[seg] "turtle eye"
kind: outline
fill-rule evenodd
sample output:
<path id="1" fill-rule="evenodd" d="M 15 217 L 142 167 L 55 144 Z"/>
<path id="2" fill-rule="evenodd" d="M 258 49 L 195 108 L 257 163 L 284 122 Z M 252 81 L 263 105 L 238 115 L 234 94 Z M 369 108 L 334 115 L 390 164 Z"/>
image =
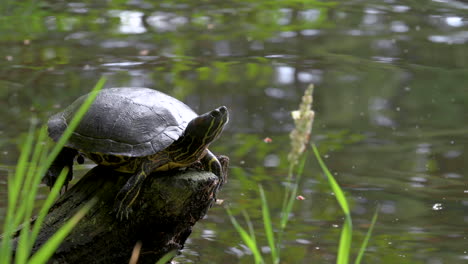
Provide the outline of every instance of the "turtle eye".
<path id="1" fill-rule="evenodd" d="M 218 109 L 216 109 L 210 112 L 210 114 L 211 116 L 217 118 L 215 117 L 219 117 L 221 113 L 220 113 Z"/>
<path id="2" fill-rule="evenodd" d="M 222 106 L 217 109 L 220 113 L 225 114 L 227 113 L 227 108 L 224 106 Z"/>
<path id="3" fill-rule="evenodd" d="M 227 111 L 227 108 L 224 106 L 222 106 L 210 112 L 210 115 L 213 117 L 219 117 L 221 115 L 225 115 Z"/>

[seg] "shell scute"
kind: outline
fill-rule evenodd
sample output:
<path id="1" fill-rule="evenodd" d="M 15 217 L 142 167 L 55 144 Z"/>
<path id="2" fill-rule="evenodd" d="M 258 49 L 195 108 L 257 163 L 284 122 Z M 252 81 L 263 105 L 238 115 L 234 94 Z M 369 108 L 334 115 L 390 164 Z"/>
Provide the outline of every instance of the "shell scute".
<path id="1" fill-rule="evenodd" d="M 181 136 L 187 125 L 197 114 L 186 105 L 178 100 L 161 92 L 147 88 L 110 88 L 100 91 L 90 108 L 69 140 L 67 146 L 81 151 L 135 157 L 151 155 L 166 148 Z M 74 114 L 88 95 L 83 95 L 63 111 L 52 116 L 48 122 L 49 134 L 51 138 L 57 141 L 64 131 Z"/>

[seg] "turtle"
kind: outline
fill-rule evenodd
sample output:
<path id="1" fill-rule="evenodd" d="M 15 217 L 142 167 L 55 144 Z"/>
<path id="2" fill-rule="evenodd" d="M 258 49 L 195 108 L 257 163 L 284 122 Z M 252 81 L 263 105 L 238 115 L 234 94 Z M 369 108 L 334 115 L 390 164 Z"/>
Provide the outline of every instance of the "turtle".
<path id="1" fill-rule="evenodd" d="M 97 164 L 109 167 L 115 170 L 132 174 L 115 198 L 114 210 L 118 219 L 128 218 L 132 211 L 132 206 L 137 198 L 145 180 L 150 173 L 154 172 L 186 167 L 199 163 L 202 167 L 218 176 L 220 184 L 224 182 L 226 175 L 226 158 L 221 159 L 214 155 L 208 148 L 211 143 L 219 137 L 229 119 L 229 114 L 226 106 L 221 106 L 204 114 L 198 115 L 188 106 L 175 98 L 154 89 L 139 87 L 123 87 L 119 88 L 109 88 L 99 91 L 95 99 L 64 147 L 46 173 L 43 182 L 50 187 L 54 184 L 58 176 L 64 167 L 69 167 L 65 187 L 72 178 L 72 169 L 74 158 L 85 156 Z M 89 94 L 80 97 L 70 105 L 62 111 L 50 117 L 47 124 L 49 137 L 55 141 L 59 140 L 75 113 Z"/>

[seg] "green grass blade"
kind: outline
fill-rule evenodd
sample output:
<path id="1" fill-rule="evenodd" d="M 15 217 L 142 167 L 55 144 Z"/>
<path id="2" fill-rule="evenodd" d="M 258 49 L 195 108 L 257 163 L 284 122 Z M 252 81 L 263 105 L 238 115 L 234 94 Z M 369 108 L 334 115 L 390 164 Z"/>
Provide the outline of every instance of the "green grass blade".
<path id="1" fill-rule="evenodd" d="M 244 209 L 242 212 L 242 214 L 243 216 L 248 228 L 250 236 L 255 244 L 256 244 L 256 241 L 255 230 L 248 214 Z"/>
<path id="2" fill-rule="evenodd" d="M 337 200 L 342 209 L 346 216 L 350 214 L 350 210 L 344 193 L 339 185 L 330 172 L 325 164 L 321 158 L 317 148 L 316 148 L 315 144 L 312 144 L 312 148 L 314 152 L 316 158 L 321 168 L 328 179 L 333 192 L 334 192 Z"/>
<path id="3" fill-rule="evenodd" d="M 176 254 L 176 251 L 171 251 L 166 254 L 160 259 L 155 263 L 157 264 L 165 264 L 169 262 Z"/>
<path id="4" fill-rule="evenodd" d="M 58 196 L 60 195 L 60 191 L 64 184 L 68 170 L 67 168 L 64 168 L 60 174 L 51 190 L 43 204 L 38 214 L 32 229 L 30 237 L 31 242 L 30 247 L 32 247 L 39 233 L 40 229 L 47 214 L 49 210 Z"/>
<path id="5" fill-rule="evenodd" d="M 289 219 L 289 213 L 287 213 L 288 211 L 291 198 L 294 195 L 290 193 L 294 191 L 289 189 L 291 188 L 289 186 L 285 186 L 285 192 L 282 204 L 281 216 L 280 223 L 280 232 L 282 232 L 285 228 Z M 291 207 L 289 208 L 292 208 L 292 204 Z"/>
<path id="6" fill-rule="evenodd" d="M 7 212 L 5 217 L 4 232 L 0 249 L 0 263 L 10 263 L 12 256 L 12 248 L 11 239 L 18 226 L 23 223 L 23 228 L 20 234 L 16 254 L 16 263 L 24 263 L 29 255 L 40 228 L 43 219 L 50 208 L 54 200 L 58 195 L 61 186 L 56 185 L 57 194 L 53 191 L 51 197 L 45 202 L 45 206 L 41 209 L 39 220 L 35 224 L 31 233 L 27 232 L 29 230 L 30 220 L 33 210 L 38 186 L 43 176 L 70 136 L 89 107 L 92 103 L 97 93 L 103 86 L 106 80 L 105 78 L 101 78 L 91 92 L 91 95 L 87 98 L 79 109 L 61 138 L 49 155 L 45 155 L 48 149 L 47 145 L 41 145 L 47 136 L 45 128 L 41 130 L 35 145 L 34 142 L 34 127 L 32 127 L 21 149 L 21 154 L 14 174 L 8 174 L 8 203 Z M 65 176 L 62 181 L 56 181 L 62 186 Z M 31 153 L 33 153 L 29 164 Z"/>
<path id="7" fill-rule="evenodd" d="M 22 217 L 14 213 L 15 209 L 18 210 L 18 202 L 21 195 L 21 190 L 23 186 L 24 180 L 26 177 L 26 170 L 28 167 L 28 163 L 29 157 L 31 153 L 34 140 L 34 127 L 31 127 L 26 140 L 22 146 L 21 153 L 13 178 L 10 178 L 8 182 L 8 199 L 7 218 L 10 214 L 15 219 L 13 223 L 17 224 L 21 223 Z"/>
<path id="8" fill-rule="evenodd" d="M 280 223 L 280 227 L 278 231 L 277 240 L 277 246 L 276 250 L 277 250 L 278 259 L 280 259 L 280 254 L 281 252 L 280 247 L 282 243 L 283 239 L 284 231 L 286 229 L 287 223 L 288 223 L 290 214 L 292 210 L 297 192 L 298 186 L 298 182 L 297 182 L 291 191 L 289 187 L 285 187 L 285 195 L 283 201 L 283 205 L 281 211 Z"/>
<path id="9" fill-rule="evenodd" d="M 72 217 L 55 233 L 48 240 L 34 255 L 30 258 L 29 263 L 39 264 L 46 263 L 54 253 L 61 243 L 77 224 L 93 206 L 97 201 L 96 199 L 92 199 L 91 201 L 87 203 Z"/>
<path id="10" fill-rule="evenodd" d="M 348 264 L 349 262 L 349 256 L 351 247 L 352 237 L 352 226 L 351 215 L 346 215 L 345 220 L 341 233 L 337 259 L 337 264 Z"/>
<path id="11" fill-rule="evenodd" d="M 341 233 L 337 259 L 337 264 L 348 264 L 352 238 L 352 221 L 349 206 L 346 199 L 345 195 L 341 188 L 336 181 L 321 158 L 317 148 L 313 143 L 312 148 L 314 152 L 316 158 L 322 170 L 326 176 L 328 180 L 330 186 L 335 195 L 336 198 L 345 215 L 345 221 Z"/>
<path id="12" fill-rule="evenodd" d="M 74 131 L 89 108 L 98 94 L 98 91 L 102 89 L 106 81 L 106 77 L 101 77 L 89 94 L 89 96 L 85 99 L 83 103 L 77 111 L 60 138 L 55 145 L 47 159 L 46 164 L 48 166 L 43 166 L 39 171 L 40 175 L 44 175 L 49 167 L 57 156 Z"/>
<path id="13" fill-rule="evenodd" d="M 252 252 L 256 264 L 259 264 L 264 263 L 263 258 L 259 250 L 255 241 L 255 238 L 252 238 L 246 230 L 240 226 L 240 225 L 232 214 L 228 207 L 226 209 L 229 217 L 232 223 L 236 230 L 239 234 L 246 245 Z"/>
<path id="14" fill-rule="evenodd" d="M 305 165 L 307 158 L 307 152 L 303 154 L 303 156 L 300 161 L 298 167 L 297 165 L 297 170 L 296 175 L 297 173 L 297 179 L 300 179 L 301 175 L 302 176 Z"/>
<path id="15" fill-rule="evenodd" d="M 17 246 L 15 255 L 15 259 L 14 259 L 16 264 L 22 264 L 26 263 L 28 257 L 29 239 L 29 230 L 28 232 L 29 227 L 29 223 L 25 223 L 22 227 L 22 229 L 20 234 L 19 241 Z"/>
<path id="16" fill-rule="evenodd" d="M 98 94 L 98 91 L 102 89 L 106 81 L 106 77 L 101 77 L 82 104 L 70 122 L 67 128 L 53 148 L 50 154 L 45 158 L 45 162 L 43 164 L 38 170 L 39 177 L 36 178 L 36 186 L 38 185 L 42 177 L 55 159 L 60 151 L 74 131 Z M 58 197 L 65 181 L 67 171 L 65 168 L 61 173 L 40 210 L 31 232 L 30 239 L 30 248 L 32 249 L 34 242 L 38 235 L 44 219 L 56 198 Z M 58 238 L 61 238 L 59 234 Z"/>
<path id="17" fill-rule="evenodd" d="M 285 188 L 285 193 L 284 197 L 281 211 L 280 228 L 278 232 L 278 236 L 277 243 L 278 247 L 277 250 L 278 254 L 278 258 L 280 258 L 280 252 L 279 246 L 281 245 L 284 231 L 288 223 L 290 214 L 292 210 L 295 200 L 299 186 L 300 178 L 301 178 L 306 161 L 306 155 L 303 155 L 302 159 L 301 159 L 298 167 L 297 168 L 296 181 L 294 186 L 292 190 L 288 187 Z M 295 166 L 291 165 L 289 169 L 289 175 L 288 179 L 292 179 L 293 175 L 292 174 L 294 170 Z"/>
<path id="18" fill-rule="evenodd" d="M 362 258 L 366 249 L 375 225 L 378 216 L 379 206 L 377 206 L 372 219 L 371 224 L 367 232 L 362 244 L 355 262 L 355 264 L 360 264 Z"/>
<path id="19" fill-rule="evenodd" d="M 284 230 L 286 227 L 289 220 L 289 217 L 293 207 L 299 184 L 298 179 L 295 185 L 292 190 L 287 193 L 288 197 L 285 198 L 287 199 L 286 206 L 282 209 L 281 216 L 281 220 L 280 224 L 281 230 Z"/>
<path id="20" fill-rule="evenodd" d="M 263 187 L 259 184 L 259 189 L 262 205 L 262 213 L 265 232 L 270 249 L 273 263 L 279 263 L 279 258 L 277 248 L 275 244 L 275 240 L 273 232 L 273 228 L 267 200 Z"/>
<path id="21" fill-rule="evenodd" d="M 45 129 L 41 129 L 34 145 L 34 150 L 24 182 L 22 190 L 22 195 L 21 202 L 19 205 L 21 213 L 17 213 L 18 217 L 22 217 L 23 226 L 21 230 L 15 257 L 15 263 L 21 264 L 26 262 L 33 245 L 30 238 L 30 223 L 32 214 L 34 210 L 34 205 L 36 197 L 38 183 L 35 179 L 40 179 L 40 177 L 35 176 L 36 168 L 40 165 L 39 160 L 41 160 L 41 156 L 45 148 L 43 144 L 40 144 L 47 138 L 47 134 Z"/>
<path id="22" fill-rule="evenodd" d="M 289 220 L 289 216 L 292 210 L 293 205 L 297 194 L 298 185 L 296 183 L 296 185 L 291 192 L 289 196 L 287 204 L 285 209 L 282 213 L 281 225 L 281 229 L 284 230 L 286 227 Z"/>
<path id="23" fill-rule="evenodd" d="M 17 203 L 21 193 L 22 184 L 24 180 L 28 161 L 32 149 L 34 137 L 34 129 L 32 126 L 23 145 L 22 143 L 21 153 L 14 175 L 9 174 L 8 181 L 8 199 L 7 212 L 4 224 L 4 233 L 2 239 L 2 243 L 0 251 L 0 263 L 10 263 L 12 255 L 11 254 L 11 240 L 12 236 L 15 231 L 18 224 L 20 223 L 24 215 L 25 214 L 19 215 L 15 213 L 22 210 L 17 208 Z"/>
<path id="24" fill-rule="evenodd" d="M 289 188 L 285 188 L 285 195 L 283 200 L 283 204 L 281 214 L 280 228 L 281 230 L 280 232 L 286 228 L 293 205 L 296 197 L 300 179 L 302 175 L 306 161 L 306 159 L 307 155 L 303 155 L 302 159 L 301 159 L 297 168 L 296 180 L 294 188 L 291 191 Z M 291 175 L 289 178 L 293 178 L 292 177 L 292 174 L 294 170 L 294 166 L 291 166 L 289 172 Z"/>
<path id="25" fill-rule="evenodd" d="M 41 211 L 43 212 L 39 214 L 33 226 L 33 230 L 30 231 L 31 216 L 33 212 L 34 208 L 34 201 L 36 197 L 37 192 L 38 182 L 25 182 L 25 186 L 28 186 L 28 189 L 24 192 L 28 192 L 29 197 L 24 197 L 24 202 L 21 203 L 21 207 L 25 208 L 25 215 L 19 238 L 19 242 L 16 250 L 15 263 L 20 264 L 26 263 L 26 262 L 29 257 L 41 225 L 49 209 Z M 64 169 L 57 179 L 56 183 L 47 197 L 42 208 L 50 208 L 53 203 L 60 193 L 61 187 L 63 186 L 68 170 Z M 40 180 L 41 177 L 36 176 L 34 177 Z"/>
<path id="26" fill-rule="evenodd" d="M 39 133 L 34 143 L 34 149 L 26 176 L 24 180 L 23 195 L 22 200 L 28 200 L 28 208 L 31 206 L 30 202 L 34 203 L 35 197 L 30 195 L 33 190 L 37 190 L 37 186 L 34 184 L 34 180 L 35 176 L 37 169 L 40 165 L 39 161 L 41 160 L 41 155 L 43 155 L 45 149 L 45 145 L 41 143 L 46 141 L 47 136 L 47 132 L 45 128 L 39 130 Z"/>
<path id="27" fill-rule="evenodd" d="M 46 149 L 46 146 L 42 143 L 46 141 L 47 136 L 47 132 L 45 128 L 39 130 L 39 134 L 36 139 L 34 143 L 34 150 L 24 182 L 22 195 L 22 201 L 26 202 L 27 208 L 26 212 L 32 213 L 34 204 L 36 198 L 35 193 L 36 195 L 37 189 L 36 178 L 41 179 L 41 177 L 36 177 L 37 169 L 40 165 L 40 162 L 42 159 Z M 30 215 L 27 215 L 26 218 L 30 218 Z"/>
<path id="28" fill-rule="evenodd" d="M 28 259 L 30 250 L 29 251 L 30 245 L 30 235 L 29 237 L 30 222 L 26 220 L 25 221 L 22 227 L 19 238 L 17 248 L 16 247 L 15 262 L 17 264 L 22 264 L 26 263 L 27 259 Z"/>
<path id="29" fill-rule="evenodd" d="M 31 126 L 25 142 L 22 144 L 21 153 L 15 172 L 15 178 L 10 180 L 12 180 L 13 188 L 19 192 L 13 192 L 14 197 L 11 198 L 17 198 L 20 194 L 19 190 L 21 189 L 23 180 L 26 176 L 26 171 L 28 167 L 28 161 L 33 148 L 34 135 L 35 131 L 34 126 Z M 14 201 L 9 201 L 9 205 L 13 205 L 14 206 L 17 200 L 12 200 Z M 8 209 L 13 210 L 13 208 Z"/>

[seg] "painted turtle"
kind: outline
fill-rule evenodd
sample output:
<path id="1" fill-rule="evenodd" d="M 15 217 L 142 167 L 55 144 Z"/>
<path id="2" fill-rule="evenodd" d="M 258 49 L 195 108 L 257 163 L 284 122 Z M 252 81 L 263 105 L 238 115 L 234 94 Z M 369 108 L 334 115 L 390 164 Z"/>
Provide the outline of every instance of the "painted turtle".
<path id="1" fill-rule="evenodd" d="M 205 169 L 211 171 L 219 177 L 221 184 L 224 180 L 224 174 L 223 165 L 213 153 L 208 150 L 208 146 L 220 135 L 229 118 L 227 108 L 222 106 L 199 116 L 186 105 L 177 99 L 158 91 L 147 88 L 130 88 L 113 88 L 101 90 L 90 108 L 45 176 L 44 181 L 48 186 L 52 186 L 62 169 L 66 166 L 70 168 L 66 184 L 71 180 L 73 160 L 78 154 L 82 154 L 100 165 L 109 166 L 118 171 L 133 173 L 117 195 L 114 209 L 119 219 L 127 218 L 131 211 L 131 207 L 138 195 L 145 179 L 151 172 L 189 166 L 199 161 Z M 48 129 L 49 135 L 53 140 L 57 141 L 63 133 L 72 117 L 88 95 L 79 98 L 64 110 L 52 116 L 48 122 Z"/>

